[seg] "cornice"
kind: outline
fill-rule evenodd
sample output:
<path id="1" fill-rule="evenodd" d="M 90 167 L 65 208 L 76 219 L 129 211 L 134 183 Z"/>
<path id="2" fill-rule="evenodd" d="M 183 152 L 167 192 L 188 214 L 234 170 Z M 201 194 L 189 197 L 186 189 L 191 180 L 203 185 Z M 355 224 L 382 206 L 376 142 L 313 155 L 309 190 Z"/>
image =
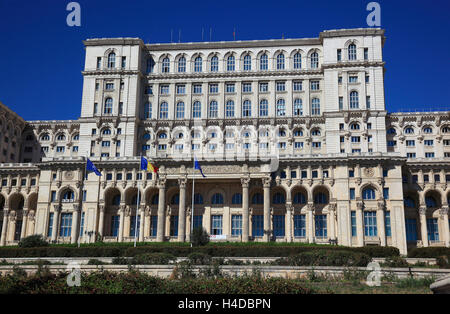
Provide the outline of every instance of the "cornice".
<path id="1" fill-rule="evenodd" d="M 121 45 L 138 45 L 142 47 L 144 47 L 144 43 L 140 38 L 136 38 L 128 37 L 124 38 L 120 37 L 122 38 L 95 38 L 84 40 L 83 43 L 86 47 L 89 46 L 102 46 Z"/>
<path id="2" fill-rule="evenodd" d="M 340 61 L 342 62 L 332 63 L 323 63 L 322 66 L 323 69 L 333 69 L 342 68 L 365 67 L 363 68 L 372 67 L 384 67 L 386 63 L 383 61 Z"/>

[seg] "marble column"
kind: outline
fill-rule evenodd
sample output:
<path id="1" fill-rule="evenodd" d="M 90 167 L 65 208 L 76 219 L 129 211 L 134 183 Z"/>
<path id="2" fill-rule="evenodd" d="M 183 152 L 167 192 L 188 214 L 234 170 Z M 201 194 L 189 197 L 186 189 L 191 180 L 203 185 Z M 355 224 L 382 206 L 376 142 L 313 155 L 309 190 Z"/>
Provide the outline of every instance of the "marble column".
<path id="1" fill-rule="evenodd" d="M 9 212 L 8 208 L 5 207 L 3 210 L 3 219 L 1 235 L 0 242 L 0 246 L 4 246 L 6 244 L 7 228 L 7 227 L 9 223 Z"/>
<path id="2" fill-rule="evenodd" d="M 72 217 L 71 236 L 71 242 L 72 244 L 77 243 L 79 229 L 78 226 L 78 219 L 81 207 L 77 204 L 73 204 L 74 208 Z"/>
<path id="3" fill-rule="evenodd" d="M 104 229 L 104 221 L 105 211 L 105 207 L 104 205 L 100 205 L 99 208 L 100 212 L 99 219 L 98 234 L 99 232 L 100 237 L 103 237 Z"/>
<path id="4" fill-rule="evenodd" d="M 59 218 L 60 217 L 61 205 L 53 205 L 54 207 L 53 224 L 52 228 L 52 232 L 51 241 L 54 242 L 56 241 L 58 232 Z"/>
<path id="5" fill-rule="evenodd" d="M 119 214 L 119 227 L 118 242 L 122 242 L 123 240 L 124 226 L 124 222 L 126 206 L 124 205 L 120 205 Z"/>
<path id="6" fill-rule="evenodd" d="M 144 241 L 144 237 L 145 219 L 145 206 L 141 205 L 139 207 L 139 225 L 140 223 L 139 230 L 139 236 L 138 240 L 139 242 L 143 242 Z"/>
<path id="7" fill-rule="evenodd" d="M 178 181 L 180 190 L 179 194 L 179 198 L 178 225 L 178 241 L 181 242 L 185 242 L 186 238 L 185 234 L 186 232 L 186 186 L 187 180 L 185 179 L 179 179 Z"/>
<path id="8" fill-rule="evenodd" d="M 286 205 L 286 229 L 286 241 L 288 242 L 292 242 L 293 240 L 292 232 L 292 228 L 293 214 L 292 216 L 293 210 L 293 205 L 289 203 L 287 204 Z"/>
<path id="9" fill-rule="evenodd" d="M 165 214 L 165 179 L 160 179 L 158 183 L 159 194 L 158 211 L 157 235 L 156 240 L 158 242 L 162 242 L 164 241 L 165 221 L 166 223 Z"/>
<path id="10" fill-rule="evenodd" d="M 330 204 L 328 209 L 329 211 L 329 220 L 330 226 L 329 239 L 334 240 L 336 239 L 336 204 Z"/>
<path id="11" fill-rule="evenodd" d="M 28 220 L 28 213 L 29 213 L 28 209 L 24 208 L 22 212 L 23 213 L 22 218 L 22 222 L 21 233 L 20 237 L 21 239 L 25 237 L 26 237 L 26 233 Z"/>
<path id="12" fill-rule="evenodd" d="M 242 189 L 242 213 L 243 217 L 242 218 L 242 242 L 248 242 L 249 240 L 249 185 L 250 179 L 248 178 L 243 178 L 241 179 Z"/>
<path id="13" fill-rule="evenodd" d="M 420 218 L 421 230 L 421 235 L 423 247 L 427 247 L 429 246 L 428 239 L 426 215 L 426 207 L 425 205 L 421 205 L 419 209 Z"/>
<path id="14" fill-rule="evenodd" d="M 307 233 L 308 243 L 313 243 L 315 242 L 314 231 L 314 204 L 312 203 L 308 203 L 307 206 Z"/>
<path id="15" fill-rule="evenodd" d="M 265 242 L 269 242 L 271 237 L 270 238 L 271 232 L 271 227 L 270 222 L 271 218 L 270 207 L 270 192 L 271 178 L 269 177 L 267 178 L 263 178 L 264 200 L 264 228 L 263 241 Z"/>
<path id="16" fill-rule="evenodd" d="M 361 202 L 357 202 L 356 218 L 357 236 L 357 246 L 361 247 L 364 246 L 364 229 L 363 210 L 363 203 Z"/>
<path id="17" fill-rule="evenodd" d="M 382 246 L 386 246 L 386 240 L 385 221 L 385 207 L 383 202 L 378 202 L 377 217 L 378 233 L 380 240 L 380 245 Z"/>
<path id="18" fill-rule="evenodd" d="M 443 220 L 443 226 L 444 238 L 443 236 L 444 242 L 446 247 L 450 247 L 449 221 L 448 210 L 449 212 L 449 207 L 448 205 L 444 205 L 440 211 L 441 217 Z"/>

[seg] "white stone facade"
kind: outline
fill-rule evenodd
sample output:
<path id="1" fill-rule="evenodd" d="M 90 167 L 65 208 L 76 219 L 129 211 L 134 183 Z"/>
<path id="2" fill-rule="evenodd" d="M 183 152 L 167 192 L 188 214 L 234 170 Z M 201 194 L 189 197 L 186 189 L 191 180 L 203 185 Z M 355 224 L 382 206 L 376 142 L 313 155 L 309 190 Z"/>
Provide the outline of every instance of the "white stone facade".
<path id="1" fill-rule="evenodd" d="M 219 238 L 231 241 L 332 242 L 347 246 L 386 245 L 397 246 L 404 255 L 410 246 L 449 246 L 448 206 L 450 194 L 450 112 L 411 114 L 399 113 L 387 114 L 384 100 L 384 63 L 382 53 L 385 37 L 382 29 L 351 29 L 321 32 L 319 38 L 277 40 L 163 44 L 146 44 L 135 38 L 93 39 L 85 41 L 86 51 L 81 117 L 75 121 L 29 121 L 22 129 L 20 163 L 3 164 L 0 173 L 2 181 L 0 204 L 3 219 L 0 245 L 16 243 L 23 236 L 38 233 L 55 242 L 92 242 L 98 236 L 105 241 L 133 241 L 136 210 L 139 216 L 138 241 L 189 241 L 192 219 L 192 180 L 195 175 L 194 222 Z M 139 171 L 140 155 L 145 156 L 160 168 L 158 177 Z M 91 173 L 83 180 L 86 156 L 103 172 L 100 178 Z M 192 156 L 199 158 L 206 178 L 193 171 Z M 137 190 L 142 198 L 137 207 Z"/>

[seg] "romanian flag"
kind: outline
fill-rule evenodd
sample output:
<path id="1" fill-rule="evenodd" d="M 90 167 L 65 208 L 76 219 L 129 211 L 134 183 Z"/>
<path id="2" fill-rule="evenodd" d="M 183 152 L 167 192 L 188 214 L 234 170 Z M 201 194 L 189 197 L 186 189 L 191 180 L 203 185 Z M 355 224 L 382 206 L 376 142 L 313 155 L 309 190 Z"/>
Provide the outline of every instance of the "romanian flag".
<path id="1" fill-rule="evenodd" d="M 156 173 L 158 172 L 158 168 L 148 161 L 146 158 L 142 157 L 141 158 L 141 170 L 144 170 Z"/>

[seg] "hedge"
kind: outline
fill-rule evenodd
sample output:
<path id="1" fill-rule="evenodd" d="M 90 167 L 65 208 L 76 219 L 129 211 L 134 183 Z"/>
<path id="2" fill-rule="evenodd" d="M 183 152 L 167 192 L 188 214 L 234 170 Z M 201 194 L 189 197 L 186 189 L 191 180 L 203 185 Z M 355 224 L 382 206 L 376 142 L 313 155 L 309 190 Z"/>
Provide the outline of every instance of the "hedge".
<path id="1" fill-rule="evenodd" d="M 399 256 L 399 249 L 391 247 L 370 246 L 362 247 L 324 246 L 295 246 L 289 245 L 265 246 L 257 245 L 253 246 L 213 245 L 198 247 L 163 245 L 153 245 L 133 247 L 119 246 L 79 247 L 50 247 L 28 248 L 6 247 L 0 249 L 0 258 L 33 257 L 132 257 L 146 253 L 164 253 L 173 255 L 177 257 L 186 257 L 193 253 L 199 253 L 206 254 L 213 257 L 285 257 L 311 251 L 322 250 L 338 251 L 342 250 L 366 254 L 371 257 L 382 257 Z"/>
<path id="2" fill-rule="evenodd" d="M 319 250 L 315 250 L 313 251 L 305 252 L 285 258 L 278 259 L 276 262 L 281 265 L 298 266 L 337 266 L 360 267 L 365 267 L 370 263 L 371 259 L 367 254 L 353 252 L 351 251 L 337 250 L 339 251 Z"/>
<path id="3" fill-rule="evenodd" d="M 442 247 L 424 247 L 422 248 L 414 248 L 409 250 L 408 253 L 408 257 L 413 258 L 435 258 L 443 256 L 450 256 L 450 248 Z"/>

